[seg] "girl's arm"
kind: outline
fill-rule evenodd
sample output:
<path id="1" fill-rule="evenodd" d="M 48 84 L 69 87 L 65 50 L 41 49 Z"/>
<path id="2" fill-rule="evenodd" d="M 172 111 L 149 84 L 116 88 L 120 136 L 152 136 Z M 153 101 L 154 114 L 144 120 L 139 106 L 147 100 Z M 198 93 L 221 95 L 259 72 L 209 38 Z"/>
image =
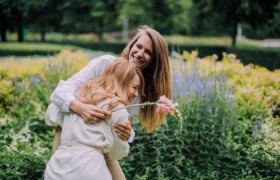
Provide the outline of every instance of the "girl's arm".
<path id="1" fill-rule="evenodd" d="M 111 129 L 113 137 L 114 142 L 113 143 L 112 148 L 109 154 L 109 158 L 112 160 L 118 160 L 122 158 L 127 156 L 129 152 L 129 148 L 130 148 L 128 141 L 124 141 L 121 139 L 119 137 L 116 133 L 114 129 L 114 124 L 118 122 L 126 122 L 129 117 L 129 115 L 125 108 L 120 110 L 112 113 L 112 118 L 111 118 L 113 125 L 112 123 Z"/>

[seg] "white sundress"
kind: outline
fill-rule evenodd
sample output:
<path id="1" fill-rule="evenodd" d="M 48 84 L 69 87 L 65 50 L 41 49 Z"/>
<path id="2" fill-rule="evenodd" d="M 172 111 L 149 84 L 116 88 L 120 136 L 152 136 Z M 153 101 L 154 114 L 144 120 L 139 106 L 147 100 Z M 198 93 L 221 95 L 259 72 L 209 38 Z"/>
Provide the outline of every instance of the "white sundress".
<path id="1" fill-rule="evenodd" d="M 128 155 L 129 151 L 129 145 L 127 141 L 123 141 L 115 134 L 114 125 L 117 122 L 122 122 L 128 119 L 129 115 L 126 109 L 122 109 L 112 113 L 112 118 L 93 124 L 87 124 L 79 115 L 72 113 L 63 113 L 63 119 L 59 122 L 55 121 L 59 118 L 60 113 L 57 113 L 58 109 L 54 104 L 50 104 L 46 113 L 46 123 L 50 125 L 59 125 L 62 127 L 61 144 L 56 152 L 52 156 L 47 164 L 44 177 L 45 180 L 57 180 L 61 179 L 70 180 L 75 180 L 79 179 L 84 180 L 111 180 L 112 178 L 105 161 L 104 154 L 108 154 L 110 159 L 114 160 L 118 160 Z M 111 100 L 107 99 L 98 105 L 98 107 L 102 107 L 102 105 L 106 104 Z M 116 108 L 124 106 L 120 103 Z"/>

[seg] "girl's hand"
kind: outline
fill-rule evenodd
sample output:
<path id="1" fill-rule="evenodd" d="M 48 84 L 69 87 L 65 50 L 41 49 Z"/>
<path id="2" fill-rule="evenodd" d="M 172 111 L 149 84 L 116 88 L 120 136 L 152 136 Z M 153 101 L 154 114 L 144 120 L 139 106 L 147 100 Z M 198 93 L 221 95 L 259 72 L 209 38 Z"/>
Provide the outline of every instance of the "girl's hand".
<path id="1" fill-rule="evenodd" d="M 120 122 L 115 123 L 114 128 L 115 126 L 115 131 L 116 133 L 119 137 L 121 139 L 124 141 L 128 141 L 131 135 L 131 122 L 130 120 L 126 120 L 128 121 Z"/>
<path id="2" fill-rule="evenodd" d="M 85 104 L 81 102 L 80 101 L 75 99 L 76 100 L 71 101 L 69 108 L 71 111 L 81 116 L 85 121 L 85 122 L 89 123 L 93 123 L 98 122 L 105 119 L 106 116 L 111 116 L 111 112 L 109 111 L 104 110 L 97 107 L 91 104 Z"/>

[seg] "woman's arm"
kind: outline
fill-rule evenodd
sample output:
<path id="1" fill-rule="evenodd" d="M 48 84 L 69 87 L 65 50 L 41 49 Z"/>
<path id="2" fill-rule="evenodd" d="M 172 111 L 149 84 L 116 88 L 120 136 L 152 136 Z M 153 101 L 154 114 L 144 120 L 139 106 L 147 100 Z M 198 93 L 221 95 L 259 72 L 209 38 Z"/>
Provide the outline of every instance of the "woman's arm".
<path id="1" fill-rule="evenodd" d="M 71 102 L 75 99 L 75 93 L 79 87 L 87 81 L 91 79 L 96 77 L 102 73 L 107 65 L 115 60 L 115 57 L 110 55 L 103 55 L 105 56 L 101 56 L 94 59 L 85 67 L 66 81 L 60 81 L 57 87 L 52 94 L 50 98 L 53 103 L 58 107 L 60 111 L 65 112 L 69 112 Z M 78 113 L 83 110 L 79 109 L 76 113 Z M 74 106 L 73 110 L 77 109 Z"/>
<path id="2" fill-rule="evenodd" d="M 52 94 L 50 98 L 52 103 L 56 105 L 60 112 L 67 112 L 71 111 L 79 115 L 87 122 L 95 122 L 105 118 L 106 115 L 110 116 L 110 112 L 102 110 L 93 105 L 85 104 L 79 101 L 75 97 L 75 93 L 80 86 L 87 81 L 98 76 L 103 72 L 107 65 L 114 61 L 116 57 L 109 55 L 104 55 L 94 59 L 85 67 L 66 81 L 61 80 L 56 88 Z"/>
<path id="3" fill-rule="evenodd" d="M 94 105 L 90 104 L 85 104 L 76 99 L 75 99 L 73 100 L 72 100 L 69 107 L 70 111 L 71 111 L 79 115 L 88 123 L 97 122 L 103 119 L 107 116 L 111 116 L 111 112 L 109 111 L 104 110 L 99 108 Z"/>

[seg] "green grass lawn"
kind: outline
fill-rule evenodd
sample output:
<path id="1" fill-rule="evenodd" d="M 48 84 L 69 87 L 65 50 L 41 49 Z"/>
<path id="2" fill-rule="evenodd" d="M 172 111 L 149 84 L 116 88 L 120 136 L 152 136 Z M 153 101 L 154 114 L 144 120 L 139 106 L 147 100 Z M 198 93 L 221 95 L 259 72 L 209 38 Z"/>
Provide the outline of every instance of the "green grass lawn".
<path id="1" fill-rule="evenodd" d="M 209 36 L 211 37 L 193 36 L 189 36 L 175 35 L 171 35 L 169 36 L 164 36 L 167 42 L 170 43 L 180 44 L 191 45 L 202 45 L 209 46 L 213 45 L 218 46 L 231 46 L 231 38 L 229 37 L 215 37 Z M 238 47 L 261 47 L 261 43 L 259 41 L 255 41 L 244 39 L 238 39 L 236 45 Z"/>
<path id="2" fill-rule="evenodd" d="M 211 37 L 195 36 L 171 35 L 166 35 L 164 37 L 168 43 L 180 44 L 193 45 L 205 45 L 209 46 L 213 45 L 218 46 L 231 46 L 231 38 L 226 36 L 220 37 Z M 46 34 L 46 40 L 51 41 L 75 40 L 84 41 L 93 41 L 97 43 L 98 39 L 97 35 L 91 33 L 85 34 L 65 34 L 59 33 L 51 32 Z M 237 47 L 261 47 L 261 46 L 260 42 L 243 39 L 239 40 L 237 40 Z M 38 33 L 27 33 L 26 40 L 29 41 L 40 41 L 40 34 Z M 15 33 L 9 33 L 7 37 L 8 41 L 16 41 L 17 39 L 17 34 Z M 104 41 L 108 40 L 107 37 L 108 34 L 104 36 Z M 121 39 L 117 39 L 113 42 L 120 41 L 121 41 Z"/>
<path id="3" fill-rule="evenodd" d="M 45 38 L 49 41 L 60 41 L 71 40 L 76 41 L 74 40 L 85 41 L 98 41 L 98 36 L 92 33 L 84 34 L 65 34 L 54 32 L 50 32 L 46 34 Z M 28 32 L 26 38 L 27 41 L 40 41 L 41 39 L 41 37 L 39 33 Z M 15 33 L 9 33 L 7 36 L 8 41 L 17 41 L 17 34 Z"/>

